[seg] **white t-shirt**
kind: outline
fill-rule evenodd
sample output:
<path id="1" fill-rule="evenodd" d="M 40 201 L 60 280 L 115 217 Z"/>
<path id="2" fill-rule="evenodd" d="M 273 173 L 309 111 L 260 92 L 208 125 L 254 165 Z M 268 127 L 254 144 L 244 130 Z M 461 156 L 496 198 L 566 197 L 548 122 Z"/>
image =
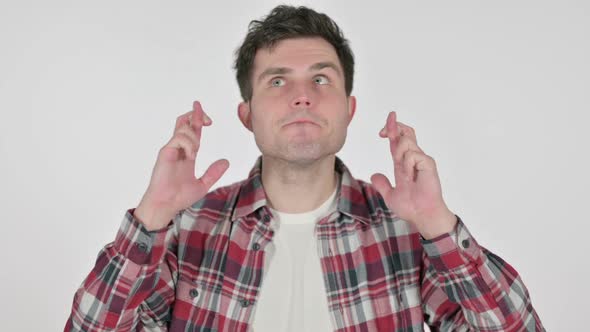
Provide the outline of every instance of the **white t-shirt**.
<path id="1" fill-rule="evenodd" d="M 265 256 L 265 269 L 259 296 L 255 309 L 252 327 L 254 332 L 311 331 L 333 331 L 334 329 L 330 320 L 327 297 L 317 246 L 317 240 L 314 231 L 317 222 L 324 217 L 336 210 L 336 189 L 330 197 L 318 208 L 310 212 L 294 214 L 283 213 L 270 208 L 274 216 L 272 227 L 275 231 L 272 242 L 267 245 Z"/>

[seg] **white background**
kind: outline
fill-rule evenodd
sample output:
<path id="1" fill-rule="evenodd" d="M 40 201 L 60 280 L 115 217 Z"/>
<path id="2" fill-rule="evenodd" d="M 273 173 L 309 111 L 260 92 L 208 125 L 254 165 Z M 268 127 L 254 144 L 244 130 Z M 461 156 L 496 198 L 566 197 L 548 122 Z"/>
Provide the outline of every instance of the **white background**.
<path id="1" fill-rule="evenodd" d="M 113 240 L 126 209 L 136 206 L 147 186 L 158 150 L 170 139 L 177 116 L 190 110 L 192 101 L 198 98 L 215 123 L 204 131 L 196 172 L 200 176 L 205 167 L 218 158 L 228 158 L 232 166 L 216 186 L 243 180 L 259 153 L 252 137 L 236 116 L 239 93 L 232 68 L 233 54 L 245 35 L 249 21 L 267 14 L 277 1 L 219 1 L 206 4 L 196 1 L 0 1 L 0 214 L 1 226 L 0 313 L 3 331 L 57 331 L 63 329 L 75 291 L 91 269 L 100 248 Z M 394 173 L 386 139 L 377 137 L 388 112 L 396 109 L 399 120 L 415 128 L 420 147 L 437 161 L 445 200 L 452 211 L 460 215 L 481 244 L 502 257 L 520 272 L 545 327 L 551 331 L 580 331 L 587 323 L 590 238 L 587 213 L 590 160 L 588 156 L 590 97 L 590 4 L 585 1 L 447 1 L 371 3 L 367 1 L 333 1 L 301 2 L 334 18 L 350 41 L 357 61 L 353 93 L 358 99 L 357 115 L 349 127 L 347 143 L 339 154 L 357 178 L 368 180 L 374 172 Z"/>

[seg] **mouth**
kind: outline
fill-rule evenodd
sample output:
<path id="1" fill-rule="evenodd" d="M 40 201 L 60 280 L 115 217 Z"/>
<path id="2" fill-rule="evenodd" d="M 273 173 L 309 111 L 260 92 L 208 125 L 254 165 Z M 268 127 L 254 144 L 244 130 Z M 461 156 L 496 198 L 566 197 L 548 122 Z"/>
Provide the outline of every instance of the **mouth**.
<path id="1" fill-rule="evenodd" d="M 285 125 L 286 126 L 297 124 L 311 124 L 316 125 L 318 124 L 313 121 L 308 119 L 297 119 L 295 120 L 290 122 Z"/>

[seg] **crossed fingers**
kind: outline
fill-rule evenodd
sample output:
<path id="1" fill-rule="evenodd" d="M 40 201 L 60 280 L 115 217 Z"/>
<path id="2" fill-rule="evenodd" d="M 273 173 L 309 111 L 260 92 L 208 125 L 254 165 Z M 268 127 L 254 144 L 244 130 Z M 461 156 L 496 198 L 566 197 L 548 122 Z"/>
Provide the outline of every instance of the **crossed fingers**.
<path id="1" fill-rule="evenodd" d="M 405 160 L 404 155 L 409 152 L 413 152 L 424 153 L 421 148 L 417 144 L 417 140 L 415 130 L 411 127 L 401 122 L 397 121 L 395 112 L 391 112 L 388 116 L 385 127 L 380 131 L 379 135 L 384 138 L 389 138 L 390 142 L 390 151 L 396 165 Z"/>
<path id="2" fill-rule="evenodd" d="M 179 147 L 183 146 L 185 150 L 185 153 L 194 159 L 195 158 L 200 146 L 201 136 L 203 126 L 211 126 L 212 121 L 203 110 L 200 102 L 196 101 L 192 104 L 194 109 L 178 117 L 176 121 L 174 132 L 174 137 L 178 137 L 176 145 Z"/>

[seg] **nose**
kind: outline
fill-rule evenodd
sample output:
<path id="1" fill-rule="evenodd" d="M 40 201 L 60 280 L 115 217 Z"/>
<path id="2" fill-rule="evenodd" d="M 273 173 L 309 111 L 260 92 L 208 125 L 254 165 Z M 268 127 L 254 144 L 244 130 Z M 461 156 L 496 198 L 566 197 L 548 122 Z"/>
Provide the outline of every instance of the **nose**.
<path id="1" fill-rule="evenodd" d="M 296 92 L 292 101 L 291 102 L 291 106 L 294 108 L 307 108 L 311 107 L 312 103 L 310 95 L 310 92 L 308 91 L 304 88 L 299 88 Z"/>
<path id="2" fill-rule="evenodd" d="M 307 108 L 311 106 L 311 102 L 308 96 L 306 95 L 300 95 L 300 96 L 295 98 L 291 103 L 292 107 L 298 108 L 302 107 Z"/>

